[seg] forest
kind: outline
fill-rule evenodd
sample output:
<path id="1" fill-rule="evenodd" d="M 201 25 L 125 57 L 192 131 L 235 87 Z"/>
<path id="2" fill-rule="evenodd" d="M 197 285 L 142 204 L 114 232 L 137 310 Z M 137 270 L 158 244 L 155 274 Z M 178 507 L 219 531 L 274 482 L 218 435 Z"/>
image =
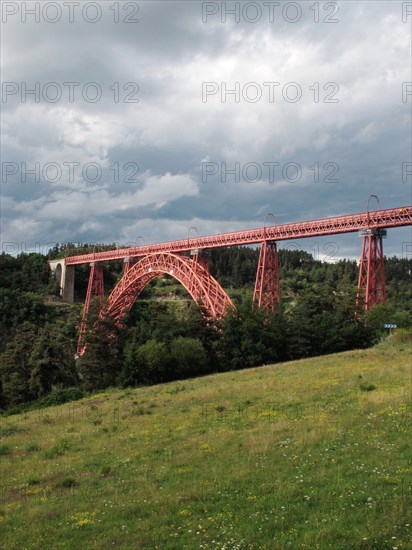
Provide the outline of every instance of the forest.
<path id="1" fill-rule="evenodd" d="M 208 255 L 209 270 L 227 292 L 236 306 L 219 324 L 208 324 L 183 287 L 170 277 L 159 277 L 146 287 L 120 328 L 111 319 L 98 317 L 96 304 L 92 304 L 86 336 L 87 350 L 81 358 L 74 358 L 80 318 L 88 281 L 88 266 L 75 266 L 75 303 L 64 303 L 59 296 L 59 288 L 48 267 L 48 260 L 69 254 L 89 252 L 92 246 L 86 244 L 79 246 L 69 245 L 55 246 L 47 256 L 40 254 L 0 255 L 0 407 L 4 414 L 26 408 L 63 402 L 103 388 L 138 386 L 314 356 L 368 347 L 376 343 L 385 333 L 384 323 L 395 323 L 399 328 L 411 326 L 412 298 L 411 274 L 412 260 L 394 257 L 385 259 L 388 304 L 376 306 L 366 314 L 355 306 L 358 269 L 356 261 L 342 260 L 331 263 L 315 260 L 311 254 L 301 250 L 279 250 L 282 293 L 282 300 L 276 312 L 270 315 L 253 305 L 252 298 L 259 249 L 248 247 L 213 250 Z M 121 275 L 122 262 L 105 264 L 105 291 L 109 292 Z"/>

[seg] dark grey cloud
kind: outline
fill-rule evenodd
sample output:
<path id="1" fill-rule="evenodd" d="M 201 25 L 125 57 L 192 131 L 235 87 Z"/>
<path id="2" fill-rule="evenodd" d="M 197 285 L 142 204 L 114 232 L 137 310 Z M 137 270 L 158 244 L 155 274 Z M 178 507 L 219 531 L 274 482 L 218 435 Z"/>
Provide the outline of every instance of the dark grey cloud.
<path id="1" fill-rule="evenodd" d="M 46 243 L 53 241 L 129 242 L 142 235 L 147 242 L 180 238 L 195 224 L 201 234 L 260 226 L 267 212 L 274 212 L 278 223 L 362 211 L 370 193 L 380 195 L 382 208 L 411 203 L 411 178 L 402 174 L 402 163 L 411 162 L 411 96 L 402 98 L 402 83 L 412 81 L 410 20 L 402 22 L 402 2 L 353 2 L 319 3 L 319 23 L 314 22 L 315 13 L 308 2 L 293 3 L 301 8 L 301 19 L 294 24 L 286 19 L 294 17 L 293 7 L 282 16 L 285 3 L 274 7 L 272 23 L 262 3 L 252 3 L 262 7 L 262 17 L 254 24 L 242 16 L 237 24 L 230 15 L 224 24 L 221 19 L 222 3 L 208 3 L 220 11 L 203 22 L 205 2 L 131 2 L 137 9 L 138 24 L 115 23 L 110 2 L 100 2 L 103 19 L 91 25 L 76 15 L 72 24 L 67 17 L 56 23 L 22 21 L 17 14 L 3 23 L 3 82 L 17 83 L 19 91 L 2 103 L 2 162 L 15 163 L 19 171 L 2 179 L 2 238 L 4 242 Z M 53 81 L 62 87 L 63 97 L 54 104 L 28 95 L 26 103 L 21 102 L 21 86 L 32 88 L 37 81 L 42 88 Z M 232 89 L 238 81 L 245 94 L 244 86 L 254 81 L 263 94 L 260 101 L 221 99 L 222 86 Z M 386 253 L 402 255 L 402 242 L 412 241 L 409 229 L 391 231 L 385 244 Z M 355 235 L 339 238 L 340 255 L 358 256 L 359 243 Z M 93 104 L 82 97 L 83 86 L 94 81 L 102 90 L 102 99 Z M 99 181 L 86 180 L 81 170 L 91 162 L 102 172 Z M 203 82 L 216 83 L 219 92 L 205 99 L 202 93 Z M 22 182 L 23 162 L 28 169 L 40 165 L 38 182 L 30 175 Z M 50 181 L 54 169 L 44 173 L 44 167 L 55 163 L 63 168 L 60 180 Z M 283 93 L 293 92 L 294 81 L 303 95 L 296 103 L 284 99 Z M 254 162 L 263 170 L 259 182 L 243 169 Z M 222 178 L 223 162 L 230 169 L 240 165 L 239 181 L 232 175 Z M 72 102 L 63 82 L 79 82 Z M 205 179 L 204 163 L 215 163 L 219 171 Z M 71 178 L 63 166 L 77 163 Z M 271 88 L 275 99 L 270 102 L 268 82 L 279 82 Z M 293 165 L 300 170 L 299 180 L 293 181 Z M 270 175 L 267 163 L 278 163 Z M 126 97 L 138 98 L 138 102 L 124 103 Z M 327 17 L 339 19 L 337 23 L 323 22 Z M 119 3 L 119 20 L 126 16 Z"/>

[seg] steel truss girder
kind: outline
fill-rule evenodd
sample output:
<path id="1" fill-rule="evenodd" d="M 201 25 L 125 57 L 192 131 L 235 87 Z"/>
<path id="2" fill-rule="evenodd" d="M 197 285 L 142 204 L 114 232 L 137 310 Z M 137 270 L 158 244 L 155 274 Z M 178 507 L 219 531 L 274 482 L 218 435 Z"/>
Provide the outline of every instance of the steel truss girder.
<path id="1" fill-rule="evenodd" d="M 271 313 L 275 311 L 277 305 L 281 298 L 279 266 L 277 248 L 276 242 L 269 241 L 264 241 L 261 246 L 253 297 L 254 302 L 260 307 Z"/>
<path id="2" fill-rule="evenodd" d="M 77 349 L 77 353 L 80 357 L 84 352 L 84 336 L 87 326 L 87 320 L 91 302 L 94 298 L 98 298 L 100 303 L 99 304 L 101 309 L 103 305 L 104 295 L 104 290 L 103 267 L 92 261 L 89 277 L 87 292 L 80 327 Z"/>
<path id="3" fill-rule="evenodd" d="M 206 249 L 262 243 L 268 239 L 276 241 L 346 233 L 372 228 L 374 229 L 407 226 L 412 224 L 412 205 L 402 207 L 373 211 L 335 217 L 277 225 L 273 226 L 221 234 L 139 246 L 68 257 L 65 260 L 66 265 L 72 265 L 85 263 L 93 261 L 110 261 L 127 257 L 134 258 L 156 253 L 179 253 L 196 249 Z"/>
<path id="4" fill-rule="evenodd" d="M 165 253 L 163 254 L 150 254 L 141 259 L 136 263 L 130 266 L 109 296 L 105 308 L 106 313 L 119 320 L 130 310 L 134 302 L 149 282 L 160 275 L 168 274 L 177 280 L 184 286 L 198 306 L 203 308 L 204 315 L 209 319 L 217 319 L 224 316 L 228 308 L 234 307 L 232 302 L 221 286 L 211 275 L 202 260 L 196 255 L 194 260 L 184 256 Z"/>
<path id="5" fill-rule="evenodd" d="M 378 232 L 374 233 L 363 236 L 362 253 L 359 268 L 358 288 L 356 304 L 359 306 L 363 304 L 364 309 L 367 310 L 379 303 L 386 303 L 386 294 L 382 235 Z"/>

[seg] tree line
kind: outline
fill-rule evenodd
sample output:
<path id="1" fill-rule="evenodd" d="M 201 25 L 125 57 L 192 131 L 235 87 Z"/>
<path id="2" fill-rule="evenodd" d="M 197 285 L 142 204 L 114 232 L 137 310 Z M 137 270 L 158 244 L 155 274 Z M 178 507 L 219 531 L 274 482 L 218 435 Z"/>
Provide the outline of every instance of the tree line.
<path id="1" fill-rule="evenodd" d="M 146 288 L 143 295 L 135 304 L 119 330 L 111 318 L 102 319 L 97 315 L 96 304 L 92 305 L 86 337 L 87 351 L 81 358 L 74 359 L 80 314 L 87 284 L 88 270 L 82 266 L 76 269 L 76 304 L 64 304 L 58 297 L 58 289 L 49 270 L 46 257 L 40 254 L 0 255 L 0 326 L 2 337 L 0 344 L 0 408 L 5 409 L 52 396 L 60 400 L 83 392 L 113 386 L 133 386 L 163 382 L 215 372 L 240 369 L 271 363 L 370 346 L 384 333 L 383 323 L 388 322 L 407 328 L 411 323 L 412 299 L 411 281 L 412 260 L 385 258 L 388 301 L 387 306 L 377 306 L 365 316 L 361 310 L 355 315 L 356 286 L 358 270 L 356 262 L 346 260 L 330 263 L 317 261 L 307 252 L 295 250 L 279 250 L 283 299 L 275 313 L 269 315 L 252 304 L 252 293 L 259 251 L 251 247 L 212 250 L 209 256 L 210 271 L 228 292 L 236 306 L 217 326 L 205 322 L 201 313 L 184 290 L 173 279 L 166 277 L 158 278 Z M 114 262 L 105 266 L 105 280 L 111 287 L 121 275 L 122 264 Z M 52 252 L 55 256 L 62 253 L 58 248 Z"/>

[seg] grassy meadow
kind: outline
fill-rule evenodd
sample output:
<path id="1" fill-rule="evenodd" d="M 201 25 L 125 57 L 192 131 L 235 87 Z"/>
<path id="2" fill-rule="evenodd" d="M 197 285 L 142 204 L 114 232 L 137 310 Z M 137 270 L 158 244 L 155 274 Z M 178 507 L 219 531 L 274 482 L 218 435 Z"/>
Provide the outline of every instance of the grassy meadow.
<path id="1" fill-rule="evenodd" d="M 7 550 L 40 549 L 222 549 L 289 549 L 378 550 L 412 548 L 411 407 L 411 345 L 406 334 L 397 333 L 373 349 L 348 352 L 130 390 L 112 390 L 59 406 L 0 418 L 1 459 L 0 539 Z"/>

